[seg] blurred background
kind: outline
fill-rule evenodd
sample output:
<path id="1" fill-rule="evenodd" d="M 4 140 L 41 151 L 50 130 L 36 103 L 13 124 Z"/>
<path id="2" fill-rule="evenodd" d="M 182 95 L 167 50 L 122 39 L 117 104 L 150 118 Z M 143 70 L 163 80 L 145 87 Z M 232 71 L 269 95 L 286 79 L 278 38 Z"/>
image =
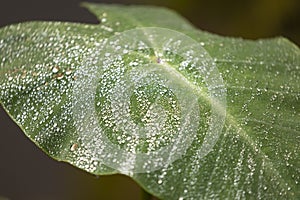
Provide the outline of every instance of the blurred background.
<path id="1" fill-rule="evenodd" d="M 90 0 L 91 2 L 108 3 L 137 4 L 146 4 L 164 6 L 175 10 L 186 18 L 199 28 L 207 31 L 224 35 L 255 39 L 282 35 L 288 38 L 299 45 L 300 43 L 300 0 L 97 0 Z M 32 20 L 54 20 L 75 21 L 91 23 L 97 23 L 96 19 L 84 9 L 79 7 L 80 0 L 10 0 L 6 1 L 2 0 L 0 8 L 0 26 L 18 22 Z"/>
<path id="2" fill-rule="evenodd" d="M 140 199 L 141 191 L 137 184 L 127 177 L 119 175 L 95 177 L 64 163 L 60 163 L 49 158 L 24 136 L 22 132 L 0 107 L 0 200 L 2 196 L 12 200 L 75 200 L 79 199 L 96 200 L 101 199 L 124 200 L 131 200 Z M 199 28 L 204 30 L 222 35 L 254 39 L 283 35 L 300 46 L 300 0 L 294 0 L 193 0 L 94 0 L 90 2 L 133 4 L 146 4 L 164 6 L 175 10 Z M 87 11 L 79 6 L 80 0 L 12 0 L 6 1 L 2 0 L 0 8 L 0 27 L 14 23 L 25 21 L 39 20 L 66 21 L 89 23 L 97 23 L 96 18 Z"/>

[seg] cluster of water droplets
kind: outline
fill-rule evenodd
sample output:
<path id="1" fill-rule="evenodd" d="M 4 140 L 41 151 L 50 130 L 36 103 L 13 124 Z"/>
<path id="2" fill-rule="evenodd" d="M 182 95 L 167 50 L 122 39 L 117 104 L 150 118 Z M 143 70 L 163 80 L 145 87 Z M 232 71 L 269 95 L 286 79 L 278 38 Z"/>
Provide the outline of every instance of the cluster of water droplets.
<path id="1" fill-rule="evenodd" d="M 190 38 L 178 32 L 161 28 L 141 28 L 127 31 L 107 39 L 97 50 L 84 61 L 84 65 L 77 72 L 73 92 L 73 113 L 78 133 L 82 142 L 81 146 L 87 149 L 98 162 L 117 170 L 122 173 L 126 174 L 148 172 L 166 167 L 185 154 L 187 150 L 199 134 L 203 134 L 201 153 L 198 153 L 201 157 L 205 156 L 213 147 L 223 126 L 225 115 L 225 91 L 222 79 L 215 66 L 213 61 L 206 51 L 196 42 Z M 200 119 L 199 101 L 206 101 L 211 107 L 211 111 L 207 118 L 210 125 L 206 133 L 199 133 Z"/>

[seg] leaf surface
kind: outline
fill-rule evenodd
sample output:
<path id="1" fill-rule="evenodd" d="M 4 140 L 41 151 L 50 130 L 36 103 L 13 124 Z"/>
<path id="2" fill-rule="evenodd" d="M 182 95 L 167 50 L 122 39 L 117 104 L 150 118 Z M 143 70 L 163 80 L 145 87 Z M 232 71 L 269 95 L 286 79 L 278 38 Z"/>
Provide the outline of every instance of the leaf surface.
<path id="1" fill-rule="evenodd" d="M 284 38 L 278 38 L 254 41 L 223 37 L 197 30 L 192 25 L 172 11 L 157 7 L 84 4 L 102 23 L 95 25 L 56 22 L 31 22 L 13 25 L 0 29 L 0 102 L 8 113 L 30 139 L 51 157 L 63 161 L 96 175 L 124 173 L 130 176 L 149 192 L 162 199 L 286 199 L 299 199 L 300 163 L 299 157 L 300 147 L 300 49 Z M 108 156 L 115 156 L 111 152 L 101 155 L 99 144 L 104 144 L 98 137 L 97 133 L 90 123 L 96 119 L 97 126 L 101 126 L 109 140 L 123 150 L 131 152 L 130 156 L 149 152 L 162 148 L 175 141 L 176 136 L 188 142 L 183 136 L 193 138 L 187 149 L 168 164 L 155 170 L 142 172 L 119 170 L 129 168 L 121 163 L 127 163 L 130 167 L 144 166 L 138 160 L 131 157 L 119 157 L 117 168 L 108 164 L 115 161 Z M 130 117 L 135 125 L 129 124 L 129 128 L 135 127 L 139 130 L 147 130 L 147 120 L 155 119 L 152 124 L 165 120 L 167 125 L 158 130 L 169 130 L 160 134 L 147 136 L 150 141 L 133 140 L 130 130 L 127 135 L 119 131 L 117 122 L 111 126 L 105 118 L 114 119 L 122 125 L 121 120 L 108 110 L 115 108 L 122 110 L 121 103 L 112 103 L 117 94 L 125 93 L 135 86 L 125 78 L 119 81 L 126 83 L 124 89 L 117 90 L 118 78 L 130 71 L 134 71 L 128 78 L 152 73 L 152 68 L 162 73 L 162 78 L 143 78 L 148 84 L 141 84 L 137 78 L 133 84 L 139 85 L 129 97 Z M 183 37 L 182 41 L 195 41 L 197 45 L 189 47 L 202 55 L 210 67 L 214 65 L 222 80 L 218 82 L 218 76 L 213 82 L 215 89 L 220 84 L 224 90 L 210 90 L 207 84 L 208 80 L 193 75 L 198 73 L 195 68 L 180 70 L 185 57 L 180 57 L 181 50 L 176 50 L 175 54 L 164 54 L 161 58 L 155 54 L 155 50 L 166 48 L 167 37 Z M 127 41 L 147 41 L 154 47 L 140 50 L 133 49 L 130 54 L 113 52 L 110 42 L 124 39 L 124 32 L 132 29 L 150 31 L 142 27 L 161 27 L 161 38 L 151 41 L 149 32 L 140 33 L 133 38 L 128 37 Z M 218 135 L 211 151 L 206 156 L 200 156 L 212 120 L 214 106 L 221 112 L 226 108 L 226 115 L 222 132 Z M 197 111 L 198 107 L 199 126 L 195 134 L 172 135 L 167 131 L 175 129 L 178 122 L 184 125 L 184 121 L 178 121 L 174 114 L 183 115 L 186 110 Z M 211 91 L 226 92 L 226 107 L 211 100 Z M 97 93 L 89 95 L 90 89 L 78 90 L 82 85 L 89 86 L 97 77 Z M 186 99 L 197 96 L 198 100 L 196 107 L 192 104 L 180 106 L 181 99 L 188 104 L 182 94 L 186 94 Z M 101 61 L 106 56 L 114 58 L 107 69 Z M 95 115 L 92 106 L 83 107 L 91 101 L 100 102 L 100 106 L 95 105 Z M 169 159 L 178 154 L 175 148 L 171 148 Z M 108 88 L 117 92 L 108 96 L 103 88 Z M 183 128 L 194 126 L 191 118 Z M 74 90 L 82 92 L 77 96 L 74 101 Z M 161 59 L 168 59 L 166 64 L 160 65 Z M 120 62 L 114 62 L 122 55 Z M 78 116 L 86 116 L 79 121 Z M 86 76 L 84 80 L 80 82 L 82 76 Z M 177 147 L 181 150 L 180 141 Z M 119 76 L 118 70 L 123 71 Z M 74 104 L 78 106 L 74 111 Z M 162 114 L 155 117 L 155 113 Z M 142 66 L 151 66 L 149 69 Z"/>

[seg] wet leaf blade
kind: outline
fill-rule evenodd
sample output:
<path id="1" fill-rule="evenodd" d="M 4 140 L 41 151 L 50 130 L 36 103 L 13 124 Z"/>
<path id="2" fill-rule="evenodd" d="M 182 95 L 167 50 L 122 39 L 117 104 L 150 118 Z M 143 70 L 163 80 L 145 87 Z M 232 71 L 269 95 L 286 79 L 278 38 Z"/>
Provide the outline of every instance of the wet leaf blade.
<path id="1" fill-rule="evenodd" d="M 221 37 L 196 30 L 182 18 L 170 11 L 158 8 L 114 6 L 92 4 L 84 4 L 103 22 L 98 25 L 84 25 L 80 24 L 35 22 L 10 26 L 0 30 L 0 102 L 29 138 L 53 158 L 71 163 L 75 166 L 96 174 L 109 174 L 117 172 L 97 162 L 91 162 L 88 149 L 81 148 L 74 126 L 70 108 L 72 83 L 75 78 L 74 72 L 79 68 L 84 57 L 90 54 L 102 39 L 111 36 L 115 31 L 120 32 L 137 27 L 150 26 L 159 26 L 183 32 L 199 42 L 215 60 L 227 87 L 227 115 L 225 127 L 213 151 L 203 159 L 198 159 L 196 153 L 199 145 L 195 142 L 186 155 L 165 169 L 149 173 L 131 175 L 135 180 L 149 192 L 163 199 L 251 198 L 299 198 L 299 154 L 300 88 L 300 53 L 299 48 L 285 39 L 279 38 L 270 40 L 252 41 Z M 153 11 L 157 20 L 152 19 Z"/>

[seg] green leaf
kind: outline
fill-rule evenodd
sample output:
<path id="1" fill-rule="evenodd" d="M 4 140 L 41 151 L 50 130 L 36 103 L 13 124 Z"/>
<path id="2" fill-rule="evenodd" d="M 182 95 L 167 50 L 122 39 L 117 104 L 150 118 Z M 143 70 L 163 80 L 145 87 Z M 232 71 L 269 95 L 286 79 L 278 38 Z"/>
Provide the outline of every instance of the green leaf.
<path id="1" fill-rule="evenodd" d="M 108 5 L 84 3 L 86 7 L 97 16 L 102 23 L 95 25 L 55 22 L 30 22 L 8 26 L 0 29 L 0 103 L 29 138 L 52 158 L 70 163 L 75 166 L 96 175 L 123 173 L 131 177 L 150 193 L 162 199 L 299 199 L 300 163 L 299 155 L 300 149 L 300 49 L 284 38 L 278 38 L 254 41 L 223 37 L 200 31 L 172 11 L 157 7 Z"/>

